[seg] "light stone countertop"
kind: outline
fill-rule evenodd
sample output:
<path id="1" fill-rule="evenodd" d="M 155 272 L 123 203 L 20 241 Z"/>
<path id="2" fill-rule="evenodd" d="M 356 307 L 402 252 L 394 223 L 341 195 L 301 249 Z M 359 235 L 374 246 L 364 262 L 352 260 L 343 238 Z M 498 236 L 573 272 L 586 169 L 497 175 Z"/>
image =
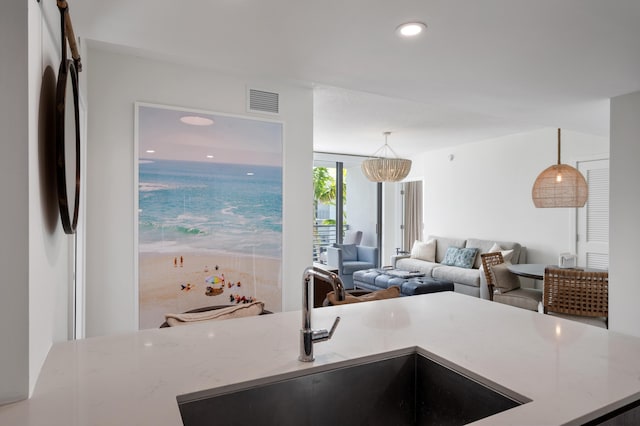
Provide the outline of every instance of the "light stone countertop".
<path id="1" fill-rule="evenodd" d="M 540 425 L 579 424 L 640 398 L 640 339 L 593 327 L 450 292 L 433 294 L 317 309 L 313 310 L 313 328 L 330 328 L 336 315 L 343 317 L 332 339 L 315 345 L 315 363 L 298 362 L 300 311 L 138 332 L 55 344 L 50 351 L 31 399 L 0 407 L 0 425 L 138 425 L 182 425 L 176 395 L 297 371 L 386 352 L 416 347 L 507 388 L 533 401 L 475 423 L 479 425 Z"/>

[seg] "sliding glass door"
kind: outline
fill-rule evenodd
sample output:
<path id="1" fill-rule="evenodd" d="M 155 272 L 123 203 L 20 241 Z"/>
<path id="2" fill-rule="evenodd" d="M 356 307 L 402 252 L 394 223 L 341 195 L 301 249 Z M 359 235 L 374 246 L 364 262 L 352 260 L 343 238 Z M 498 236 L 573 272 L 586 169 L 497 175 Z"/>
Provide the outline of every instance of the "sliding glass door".
<path id="1" fill-rule="evenodd" d="M 369 181 L 365 178 L 360 169 L 361 157 L 338 156 L 325 154 L 316 154 L 314 162 L 314 241 L 313 251 L 314 261 L 323 261 L 322 253 L 325 247 L 334 243 L 351 242 L 359 230 L 362 236 L 359 244 L 368 246 L 379 247 L 379 210 L 380 201 L 378 184 Z"/>

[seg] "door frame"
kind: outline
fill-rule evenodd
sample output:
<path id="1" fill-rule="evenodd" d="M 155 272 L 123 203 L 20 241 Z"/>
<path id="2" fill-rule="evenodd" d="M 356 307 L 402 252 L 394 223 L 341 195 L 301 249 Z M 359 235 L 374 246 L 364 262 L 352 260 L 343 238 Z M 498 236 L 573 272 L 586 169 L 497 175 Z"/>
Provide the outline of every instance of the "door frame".
<path id="1" fill-rule="evenodd" d="M 570 164 L 578 170 L 579 163 L 594 161 L 605 160 L 610 161 L 610 153 L 603 153 L 601 154 L 596 154 L 587 156 L 583 156 L 575 158 Z M 571 219 L 573 231 L 573 240 L 571 245 L 573 253 L 578 254 L 578 239 L 579 235 L 578 231 L 578 215 L 579 213 L 578 208 L 574 208 L 574 212 L 571 216 Z M 609 210 L 610 208 L 610 202 L 609 204 Z"/>

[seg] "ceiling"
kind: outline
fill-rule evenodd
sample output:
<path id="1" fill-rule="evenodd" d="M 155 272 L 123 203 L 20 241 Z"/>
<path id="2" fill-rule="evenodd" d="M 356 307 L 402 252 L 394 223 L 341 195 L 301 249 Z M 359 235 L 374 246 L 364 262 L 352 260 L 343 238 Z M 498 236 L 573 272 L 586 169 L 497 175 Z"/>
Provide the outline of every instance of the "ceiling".
<path id="1" fill-rule="evenodd" d="M 314 149 L 320 151 L 370 155 L 384 143 L 383 131 L 393 132 L 388 141 L 398 154 L 407 156 L 424 151 L 546 127 L 555 127 L 608 137 L 609 98 L 640 90 L 640 0 L 326 0 L 313 2 L 296 0 L 110 0 L 69 0 L 70 9 L 77 35 L 96 45 L 110 44 L 129 52 L 222 71 L 288 81 L 314 87 Z M 419 20 L 427 24 L 427 32 L 414 40 L 399 39 L 394 30 L 400 23 Z"/>

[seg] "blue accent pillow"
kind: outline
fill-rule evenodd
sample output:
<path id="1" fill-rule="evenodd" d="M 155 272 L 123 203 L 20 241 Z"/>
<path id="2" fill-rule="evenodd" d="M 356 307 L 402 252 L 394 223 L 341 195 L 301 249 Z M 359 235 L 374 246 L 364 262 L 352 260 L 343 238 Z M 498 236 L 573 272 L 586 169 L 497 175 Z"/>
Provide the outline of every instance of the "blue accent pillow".
<path id="1" fill-rule="evenodd" d="M 461 248 L 452 246 L 448 247 L 444 258 L 441 263 L 443 265 L 454 266 L 455 264 L 458 252 Z"/>
<path id="2" fill-rule="evenodd" d="M 469 269 L 473 267 L 478 251 L 478 248 L 460 248 L 457 252 L 454 263 L 454 266 L 465 268 Z"/>
<path id="3" fill-rule="evenodd" d="M 358 259 L 357 246 L 354 244 L 345 244 L 343 245 L 338 245 L 342 250 L 342 260 L 345 261 L 357 261 Z"/>

